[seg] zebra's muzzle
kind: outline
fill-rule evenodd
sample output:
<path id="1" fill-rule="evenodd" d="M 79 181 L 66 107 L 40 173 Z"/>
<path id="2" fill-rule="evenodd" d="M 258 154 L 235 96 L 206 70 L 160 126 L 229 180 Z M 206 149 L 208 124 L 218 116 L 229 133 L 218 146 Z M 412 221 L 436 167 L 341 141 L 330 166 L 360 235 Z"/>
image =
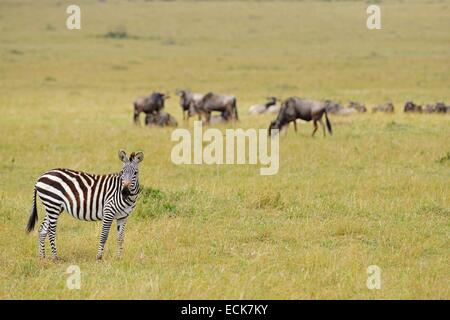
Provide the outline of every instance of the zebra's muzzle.
<path id="1" fill-rule="evenodd" d="M 130 189 L 127 187 L 123 187 L 121 191 L 122 196 L 125 198 L 129 197 L 131 193 Z"/>

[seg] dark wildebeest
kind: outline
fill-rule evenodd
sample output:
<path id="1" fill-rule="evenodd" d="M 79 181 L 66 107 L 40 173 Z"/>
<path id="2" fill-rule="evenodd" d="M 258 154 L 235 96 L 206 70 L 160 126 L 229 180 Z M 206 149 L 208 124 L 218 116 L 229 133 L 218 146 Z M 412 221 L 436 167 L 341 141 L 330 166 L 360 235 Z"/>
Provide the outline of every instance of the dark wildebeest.
<path id="1" fill-rule="evenodd" d="M 139 124 L 139 116 L 142 111 L 146 114 L 156 114 L 160 112 L 164 107 L 164 101 L 170 97 L 166 94 L 164 94 L 159 92 L 155 92 L 150 95 L 145 97 L 141 97 L 137 99 L 134 103 L 134 117 L 133 119 L 135 124 Z"/>
<path id="2" fill-rule="evenodd" d="M 348 109 L 354 109 L 358 112 L 360 113 L 364 113 L 367 112 L 367 108 L 366 108 L 365 104 L 359 103 L 360 102 L 349 101 Z"/>
<path id="3" fill-rule="evenodd" d="M 198 113 L 198 103 L 202 100 L 203 96 L 202 94 L 196 93 L 191 92 L 186 90 L 178 90 L 177 89 L 176 94 L 180 96 L 180 105 L 182 109 L 183 115 L 183 120 L 189 120 L 190 117 Z"/>
<path id="4" fill-rule="evenodd" d="M 440 113 L 446 113 L 447 111 L 447 106 L 442 102 L 438 102 L 437 104 L 436 102 L 435 108 L 435 112 Z"/>
<path id="5" fill-rule="evenodd" d="M 249 109 L 249 113 L 252 114 L 261 114 L 267 112 L 276 112 L 280 110 L 276 106 L 276 105 L 278 98 L 276 97 L 267 97 L 267 102 L 263 104 L 259 104 L 251 106 Z"/>
<path id="6" fill-rule="evenodd" d="M 168 113 L 161 111 L 160 112 L 156 114 L 152 113 L 147 114 L 145 120 L 145 124 L 149 126 L 156 125 L 163 127 L 165 126 L 169 126 L 176 127 L 178 124 L 176 120 L 173 116 Z"/>
<path id="7" fill-rule="evenodd" d="M 405 103 L 404 108 L 404 112 L 407 113 L 413 112 L 422 113 L 422 106 L 420 105 L 418 105 L 411 101 L 409 101 Z"/>
<path id="8" fill-rule="evenodd" d="M 210 92 L 204 96 L 198 104 L 199 118 L 201 115 L 205 116 L 206 123 L 209 125 L 212 111 L 216 111 L 220 112 L 224 116 L 227 121 L 230 117 L 234 120 L 238 120 L 238 115 L 236 101 L 236 97 L 232 96 L 228 96 L 220 95 Z"/>
<path id="9" fill-rule="evenodd" d="M 378 105 L 378 106 L 372 108 L 372 113 L 381 112 L 390 113 L 394 113 L 394 106 L 392 102 L 389 102 L 382 105 Z"/>
<path id="10" fill-rule="evenodd" d="M 276 129 L 280 130 L 291 122 L 293 122 L 296 133 L 297 131 L 296 119 L 300 119 L 305 121 L 309 121 L 313 120 L 314 128 L 312 135 L 313 137 L 318 129 L 317 121 L 322 125 L 324 137 L 326 134 L 322 118 L 325 113 L 326 126 L 330 135 L 332 134 L 332 128 L 329 120 L 327 114 L 326 106 L 324 102 L 313 101 L 296 97 L 290 97 L 282 103 L 280 110 L 276 119 L 270 123 L 269 130 L 269 135 L 272 135 L 271 130 Z"/>

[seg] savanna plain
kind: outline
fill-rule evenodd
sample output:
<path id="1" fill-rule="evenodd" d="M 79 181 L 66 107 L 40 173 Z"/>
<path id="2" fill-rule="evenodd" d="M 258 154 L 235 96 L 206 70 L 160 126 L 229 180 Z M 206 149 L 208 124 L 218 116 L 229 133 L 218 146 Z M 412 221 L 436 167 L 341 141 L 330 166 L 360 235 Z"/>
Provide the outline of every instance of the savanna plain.
<path id="1" fill-rule="evenodd" d="M 324 299 L 449 299 L 450 191 L 450 115 L 402 113 L 403 102 L 410 100 L 420 103 L 450 102 L 450 1 L 381 1 L 382 30 L 368 30 L 366 24 L 368 3 L 360 1 L 312 1 L 290 2 L 250 1 L 214 2 L 76 1 L 81 9 L 81 30 L 66 29 L 68 1 L 1 1 L 0 8 L 0 295 L 1 299 Z M 170 158 L 172 129 L 135 126 L 132 122 L 132 101 L 153 91 L 171 92 L 165 109 L 177 118 L 180 127 L 192 129 L 192 123 L 183 123 L 175 91 L 178 87 L 237 96 L 240 128 L 267 128 L 274 115 L 247 115 L 248 107 L 272 95 L 284 98 L 294 95 L 313 99 L 356 100 L 371 106 L 393 100 L 397 111 L 393 114 L 364 114 L 330 117 L 334 132 L 333 136 L 311 138 L 312 124 L 301 124 L 296 135 L 292 127 L 280 137 L 280 170 L 275 176 L 261 176 L 256 165 L 174 165 Z M 145 158 L 140 167 L 140 181 L 144 188 L 136 209 L 128 221 L 123 258 L 116 258 L 115 228 L 111 229 L 103 262 L 95 262 L 101 223 L 77 221 L 65 213 L 58 221 L 57 242 L 61 262 L 37 257 L 37 231 L 27 235 L 24 228 L 30 213 L 34 183 L 42 172 L 59 166 L 99 174 L 120 171 L 117 150 L 144 151 Z M 66 285 L 68 265 L 79 265 L 81 272 L 81 290 L 69 290 Z M 370 264 L 381 268 L 381 289 L 369 290 L 366 284 Z M 43 219 L 43 207 L 38 205 L 39 221 Z M 218 125 L 221 130 L 234 125 Z"/>

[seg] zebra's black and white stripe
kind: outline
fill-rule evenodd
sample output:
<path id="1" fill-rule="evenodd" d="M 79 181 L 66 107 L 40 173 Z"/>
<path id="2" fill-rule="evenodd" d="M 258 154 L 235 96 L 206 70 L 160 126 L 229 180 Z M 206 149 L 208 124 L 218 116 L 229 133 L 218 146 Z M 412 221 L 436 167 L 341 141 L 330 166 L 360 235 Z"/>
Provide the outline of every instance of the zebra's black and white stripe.
<path id="1" fill-rule="evenodd" d="M 45 217 L 39 229 L 39 253 L 40 257 L 45 257 L 45 239 L 48 234 L 53 257 L 58 258 L 55 241 L 57 220 L 64 210 L 77 219 L 88 221 L 102 221 L 102 230 L 96 259 L 102 259 L 103 251 L 113 219 L 117 219 L 118 241 L 118 254 L 121 254 L 123 246 L 124 230 L 127 217 L 132 213 L 140 190 L 138 176 L 138 163 L 143 160 L 143 152 L 132 153 L 128 159 L 125 153 L 122 149 L 119 153 L 119 158 L 123 163 L 123 169 L 118 173 L 106 175 L 94 175 L 67 169 L 53 169 L 42 174 L 35 185 L 32 210 L 27 227 L 28 232 L 32 231 L 38 219 L 36 204 L 36 193 L 42 202 L 46 212 Z"/>

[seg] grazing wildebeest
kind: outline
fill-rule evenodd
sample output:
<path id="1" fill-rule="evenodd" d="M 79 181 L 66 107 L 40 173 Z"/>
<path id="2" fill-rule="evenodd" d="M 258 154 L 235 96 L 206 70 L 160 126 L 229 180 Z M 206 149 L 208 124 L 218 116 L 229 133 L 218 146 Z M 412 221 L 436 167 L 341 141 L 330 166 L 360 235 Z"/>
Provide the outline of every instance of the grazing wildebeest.
<path id="1" fill-rule="evenodd" d="M 366 108 L 365 104 L 359 103 L 360 102 L 349 101 L 348 109 L 354 109 L 358 112 L 360 113 L 364 113 L 367 112 L 367 108 Z"/>
<path id="2" fill-rule="evenodd" d="M 159 92 L 154 92 L 150 95 L 145 97 L 141 97 L 137 99 L 134 103 L 134 117 L 133 119 L 135 124 L 139 124 L 139 116 L 142 111 L 146 114 L 151 114 L 151 113 L 155 114 L 160 112 L 164 107 L 164 103 L 166 99 L 170 98 L 168 94 L 164 94 Z"/>
<path id="3" fill-rule="evenodd" d="M 234 120 L 238 120 L 238 115 L 236 101 L 236 97 L 232 96 L 228 96 L 220 95 L 210 92 L 204 96 L 198 104 L 198 110 L 201 115 L 205 116 L 206 122 L 208 124 L 210 123 L 211 113 L 213 111 L 220 111 L 227 121 L 230 117 Z"/>
<path id="4" fill-rule="evenodd" d="M 263 104 L 254 105 L 249 108 L 249 113 L 252 114 L 261 114 L 267 112 L 278 112 L 279 110 L 276 105 L 277 101 L 277 97 L 267 97 L 267 102 Z"/>
<path id="5" fill-rule="evenodd" d="M 407 101 L 404 106 L 404 112 L 406 113 L 413 112 L 422 113 L 422 106 L 420 105 L 418 105 L 411 101 Z"/>
<path id="6" fill-rule="evenodd" d="M 392 102 L 389 102 L 382 105 L 378 105 L 378 106 L 372 108 L 372 113 L 381 112 L 390 113 L 394 113 L 394 106 Z"/>
<path id="7" fill-rule="evenodd" d="M 322 119 L 323 115 L 325 115 L 326 124 L 329 134 L 332 135 L 332 128 L 329 120 L 327 114 L 326 106 L 324 102 L 321 102 L 304 99 L 297 97 L 290 97 L 282 103 L 280 110 L 276 119 L 270 123 L 269 130 L 269 135 L 272 135 L 272 129 L 276 129 L 280 130 L 291 122 L 293 122 L 296 133 L 297 131 L 296 119 L 300 119 L 305 121 L 309 121 L 313 120 L 314 128 L 312 135 L 313 137 L 318 129 L 317 121 L 322 125 L 324 137 L 326 135 L 325 128 Z"/>
<path id="8" fill-rule="evenodd" d="M 165 126 L 169 126 L 176 127 L 178 124 L 176 120 L 173 116 L 168 113 L 161 111 L 160 112 L 156 114 L 152 113 L 147 114 L 145 120 L 145 124 L 149 126 L 156 125 L 163 127 Z"/>
<path id="9" fill-rule="evenodd" d="M 183 115 L 183 120 L 189 120 L 190 117 L 198 113 L 198 105 L 199 101 L 201 101 L 203 97 L 203 95 L 198 93 L 194 93 L 186 90 L 178 90 L 177 89 L 176 94 L 180 96 L 180 105 L 182 109 Z"/>

